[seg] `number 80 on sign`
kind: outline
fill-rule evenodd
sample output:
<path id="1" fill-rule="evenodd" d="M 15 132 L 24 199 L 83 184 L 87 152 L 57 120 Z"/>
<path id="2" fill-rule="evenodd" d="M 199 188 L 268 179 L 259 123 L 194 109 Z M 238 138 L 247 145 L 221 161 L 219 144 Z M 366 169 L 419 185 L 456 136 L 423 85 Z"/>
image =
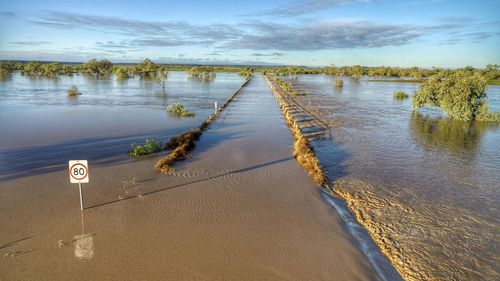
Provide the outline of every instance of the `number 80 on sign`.
<path id="1" fill-rule="evenodd" d="M 88 183 L 89 181 L 88 165 L 87 160 L 70 160 L 69 163 L 69 170 L 68 170 L 70 178 L 70 182 L 73 183 Z"/>

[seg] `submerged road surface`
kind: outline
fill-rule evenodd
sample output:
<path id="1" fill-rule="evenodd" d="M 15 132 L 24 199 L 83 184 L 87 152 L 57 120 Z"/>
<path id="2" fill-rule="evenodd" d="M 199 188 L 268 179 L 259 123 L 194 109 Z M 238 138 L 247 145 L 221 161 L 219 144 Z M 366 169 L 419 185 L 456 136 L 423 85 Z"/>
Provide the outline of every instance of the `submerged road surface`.
<path id="1" fill-rule="evenodd" d="M 191 159 L 175 165 L 176 171 L 169 175 L 158 175 L 152 169 L 158 157 L 91 170 L 91 183 L 84 185 L 85 211 L 80 216 L 77 186 L 70 184 L 65 170 L 3 182 L 0 190 L 0 254 L 5 257 L 0 262 L 0 280 L 9 280 L 379 280 L 374 270 L 347 232 L 343 230 L 341 220 L 323 200 L 317 188 L 291 156 L 292 138 L 271 92 L 262 76 L 256 76 L 200 139 Z"/>

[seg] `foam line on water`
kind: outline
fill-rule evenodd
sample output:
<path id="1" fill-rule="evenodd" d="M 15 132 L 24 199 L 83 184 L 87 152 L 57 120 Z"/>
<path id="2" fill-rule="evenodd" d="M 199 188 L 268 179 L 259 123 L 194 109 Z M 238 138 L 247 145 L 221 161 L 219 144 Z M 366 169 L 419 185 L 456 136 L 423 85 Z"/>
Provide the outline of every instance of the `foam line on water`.
<path id="1" fill-rule="evenodd" d="M 384 255 L 383 256 L 366 231 L 356 220 L 348 210 L 344 201 L 325 190 L 321 190 L 320 194 L 327 204 L 331 205 L 343 222 L 343 225 L 349 234 L 353 236 L 358 246 L 369 261 L 381 279 L 385 281 L 403 280 L 388 259 Z"/>

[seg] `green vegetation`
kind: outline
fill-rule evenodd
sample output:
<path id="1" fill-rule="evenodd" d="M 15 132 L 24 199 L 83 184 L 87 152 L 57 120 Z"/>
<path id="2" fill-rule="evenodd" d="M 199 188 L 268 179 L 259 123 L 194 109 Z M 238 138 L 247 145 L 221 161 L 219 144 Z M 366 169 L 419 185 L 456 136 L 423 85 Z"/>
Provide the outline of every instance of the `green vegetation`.
<path id="1" fill-rule="evenodd" d="M 239 73 L 239 74 L 247 79 L 249 79 L 253 74 L 255 70 L 255 69 L 250 67 L 246 67 L 248 68 L 242 69 Z"/>
<path id="2" fill-rule="evenodd" d="M 105 59 L 98 61 L 96 59 L 92 59 L 82 65 L 81 68 L 82 72 L 88 74 L 93 75 L 97 77 L 102 76 L 106 76 L 110 74 L 113 66 L 111 62 Z"/>
<path id="3" fill-rule="evenodd" d="M 484 70 L 483 69 L 483 73 L 486 78 L 486 79 L 491 80 L 499 79 L 500 77 L 500 66 L 496 64 L 487 64 Z"/>
<path id="4" fill-rule="evenodd" d="M 131 150 L 128 151 L 129 155 L 134 156 L 134 157 L 147 155 L 155 153 L 161 152 L 162 150 L 161 144 L 157 143 L 154 139 L 150 138 L 146 138 L 146 144 L 140 145 L 133 144 Z"/>
<path id="5" fill-rule="evenodd" d="M 24 65 L 23 69 L 23 73 L 24 73 L 31 76 L 37 76 L 41 74 L 41 63 L 37 62 L 29 62 L 28 64 Z"/>
<path id="6" fill-rule="evenodd" d="M 402 91 L 397 91 L 399 92 L 395 92 L 393 96 L 394 96 L 394 99 L 403 100 L 409 98 L 409 95 Z"/>
<path id="7" fill-rule="evenodd" d="M 340 78 L 336 78 L 335 81 L 335 87 L 338 88 L 343 88 L 343 84 L 344 84 L 342 79 Z"/>
<path id="8" fill-rule="evenodd" d="M 491 79 L 493 80 L 488 80 L 488 85 L 500 85 L 500 79 Z"/>
<path id="9" fill-rule="evenodd" d="M 161 66 L 157 64 L 150 60 L 150 59 L 146 58 L 142 63 L 137 65 L 134 69 L 134 73 L 138 74 L 141 78 L 149 79 L 153 79 L 157 77 L 158 73 L 159 70 L 160 72 Z"/>
<path id="10" fill-rule="evenodd" d="M 467 121 L 473 120 L 484 121 L 500 121 L 500 113 L 488 111 L 486 89 L 487 81 L 480 73 L 470 70 L 463 70 L 454 73 L 446 78 L 441 75 L 431 76 L 428 80 L 421 85 L 419 90 L 413 97 L 413 106 L 416 110 L 426 105 L 440 107 L 451 119 Z"/>
<path id="11" fill-rule="evenodd" d="M 186 107 L 180 103 L 179 102 L 175 102 L 177 103 L 172 104 L 167 107 L 167 111 L 169 114 L 170 115 L 176 118 L 189 117 L 194 117 L 195 115 L 195 113 L 188 111 Z"/>
<path id="12" fill-rule="evenodd" d="M 15 69 L 15 67 L 12 63 L 8 62 L 0 62 L 0 79 L 5 79 L 10 78 L 10 77 L 12 73 Z"/>
<path id="13" fill-rule="evenodd" d="M 116 79 L 121 80 L 125 80 L 130 78 L 129 69 L 126 67 L 125 67 L 119 66 L 121 67 L 116 67 L 114 71 L 115 75 L 116 75 Z"/>
<path id="14" fill-rule="evenodd" d="M 305 93 L 302 93 L 298 91 L 295 90 L 294 87 L 285 81 L 275 76 L 267 76 L 273 81 L 279 85 L 282 89 L 290 95 L 295 96 L 306 96 L 309 94 Z"/>
<path id="15" fill-rule="evenodd" d="M 72 85 L 67 91 L 68 96 L 77 96 L 79 94 L 78 89 L 75 85 Z"/>
<path id="16" fill-rule="evenodd" d="M 40 66 L 40 71 L 42 76 L 51 77 L 53 78 L 62 73 L 62 65 L 58 62 L 53 62 L 49 64 L 44 64 Z"/>
<path id="17" fill-rule="evenodd" d="M 163 70 L 159 71 L 158 71 L 157 75 L 154 80 L 162 87 L 164 93 L 166 85 L 168 78 L 168 72 Z"/>
<path id="18" fill-rule="evenodd" d="M 211 81 L 215 79 L 216 75 L 214 68 L 205 66 L 200 66 L 202 67 L 191 67 L 188 72 L 191 78 L 203 81 Z"/>
<path id="19" fill-rule="evenodd" d="M 20 71 L 24 74 L 36 77 L 42 76 L 47 77 L 54 77 L 58 75 L 71 75 L 75 73 L 85 73 L 97 76 L 104 76 L 114 72 L 118 80 L 123 80 L 138 75 L 142 78 L 151 79 L 156 79 L 161 71 L 188 71 L 191 78 L 209 82 L 214 79 L 217 72 L 234 72 L 246 77 L 257 71 L 265 74 L 270 73 L 280 76 L 291 76 L 295 79 L 298 74 L 325 74 L 335 76 L 350 76 L 357 80 L 363 76 L 376 77 L 372 82 L 393 82 L 422 83 L 429 77 L 436 75 L 447 77 L 464 70 L 473 73 L 477 73 L 487 79 L 489 85 L 500 85 L 500 66 L 496 64 L 488 64 L 482 69 L 477 69 L 469 66 L 464 68 L 455 70 L 435 68 L 427 69 L 415 67 L 406 68 L 382 66 L 378 67 L 364 67 L 359 65 L 351 66 L 313 67 L 291 66 L 276 67 L 252 66 L 204 66 L 182 65 L 165 65 L 157 64 L 147 58 L 140 63 L 135 65 L 131 64 L 127 65 L 113 66 L 110 61 L 104 59 L 99 61 L 93 59 L 83 64 L 69 64 L 37 62 L 21 63 L 3 62 L 0 68 L 0 77 L 8 77 L 7 72 Z M 383 79 L 385 78 L 405 78 L 403 79 Z"/>

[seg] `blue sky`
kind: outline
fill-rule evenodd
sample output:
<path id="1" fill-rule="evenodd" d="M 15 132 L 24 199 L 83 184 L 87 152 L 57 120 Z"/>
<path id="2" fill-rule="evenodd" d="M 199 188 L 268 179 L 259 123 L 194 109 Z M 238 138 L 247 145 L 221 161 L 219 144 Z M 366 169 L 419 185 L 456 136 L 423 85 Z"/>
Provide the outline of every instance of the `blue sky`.
<path id="1" fill-rule="evenodd" d="M 468 65 L 482 67 L 489 63 L 500 64 L 500 0 L 480 0 L 474 1 L 422 0 L 394 1 L 374 0 L 226 1 L 95 1 L 91 0 L 81 1 L 8 1 L 0 0 L 0 59 L 63 61 L 85 61 L 92 58 L 107 58 L 114 62 L 136 62 L 146 57 L 161 63 L 235 64 L 273 64 L 319 66 L 358 64 L 368 66 L 387 65 L 391 66 L 450 67 L 462 67 Z"/>

